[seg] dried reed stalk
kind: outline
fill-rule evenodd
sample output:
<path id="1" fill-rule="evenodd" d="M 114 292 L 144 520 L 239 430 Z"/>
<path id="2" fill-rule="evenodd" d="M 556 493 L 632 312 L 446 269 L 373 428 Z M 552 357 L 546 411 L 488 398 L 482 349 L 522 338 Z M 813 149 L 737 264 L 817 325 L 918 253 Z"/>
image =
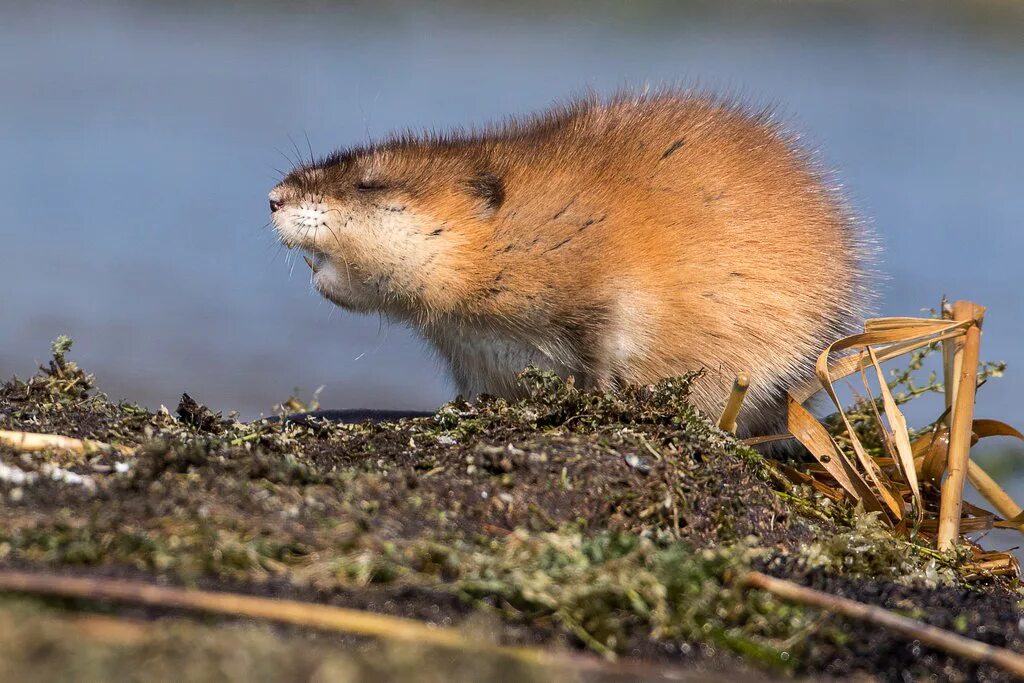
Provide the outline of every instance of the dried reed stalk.
<path id="1" fill-rule="evenodd" d="M 884 512 L 882 504 L 863 478 L 848 460 L 838 445 L 829 433 L 813 415 L 790 397 L 788 405 L 788 428 L 791 434 L 806 447 L 824 469 L 847 493 L 853 500 L 862 502 L 866 510 L 873 512 Z"/>
<path id="2" fill-rule="evenodd" d="M 871 400 L 871 405 L 875 409 L 878 422 L 882 428 L 883 440 L 892 458 L 896 462 L 905 481 L 911 490 L 919 523 L 923 520 L 924 510 L 923 498 L 921 494 L 914 461 L 913 450 L 905 417 L 899 409 L 886 380 L 876 353 L 869 345 L 866 349 L 874 366 L 882 395 L 885 414 L 889 421 L 891 432 L 885 430 L 881 420 L 877 413 L 875 402 Z M 865 379 L 865 387 L 869 386 Z"/>
<path id="3" fill-rule="evenodd" d="M 1024 677 L 1024 657 L 1014 652 L 965 637 L 900 615 L 880 607 L 829 594 L 757 572 L 749 572 L 740 579 L 746 586 L 766 591 L 784 600 L 820 608 L 849 618 L 861 620 L 887 628 L 909 639 L 917 640 L 924 644 L 974 662 L 992 664 L 1019 677 Z"/>
<path id="4" fill-rule="evenodd" d="M 979 466 L 972 459 L 968 463 L 967 477 L 971 483 L 985 499 L 994 506 L 999 514 L 1007 520 L 1011 520 L 1021 515 L 1024 511 L 1012 498 L 1008 493 Z"/>
<path id="5" fill-rule="evenodd" d="M 1024 510 L 966 454 L 975 440 L 992 436 L 1009 436 L 1024 440 L 1024 434 L 1001 421 L 973 419 L 981 325 L 985 307 L 969 302 L 958 302 L 954 309 L 943 302 L 943 318 L 880 318 L 866 321 L 863 332 L 835 341 L 821 353 L 816 364 L 816 382 L 795 387 L 790 391 L 788 432 L 810 451 L 821 467 L 809 467 L 803 476 L 789 475 L 799 485 L 813 481 L 816 488 L 884 513 L 882 518 L 898 529 L 905 529 L 910 520 L 905 518 L 910 504 L 917 511 L 915 526 L 927 538 L 943 533 L 940 547 L 947 550 L 960 535 L 999 526 L 1024 531 Z M 941 344 L 947 409 L 931 432 L 911 442 L 908 426 L 880 365 L 887 361 L 933 344 Z M 869 453 L 837 397 L 833 382 L 859 372 L 886 454 Z M 835 406 L 845 432 L 835 438 L 801 404 L 818 390 L 824 390 Z M 963 482 L 967 477 L 1006 521 L 996 521 L 993 513 L 962 502 Z M 867 369 L 873 368 L 881 392 L 880 401 L 874 400 Z M 957 442 L 950 448 L 951 425 L 957 426 Z M 936 513 L 925 513 L 934 508 L 946 516 L 944 525 Z M 949 457 L 955 451 L 956 463 Z"/>
<path id="6" fill-rule="evenodd" d="M 130 581 L 72 577 L 13 571 L 0 571 L 0 590 L 36 594 L 121 602 L 200 611 L 271 620 L 327 630 L 342 631 L 359 635 L 414 641 L 437 646 L 465 647 L 465 637 L 454 629 L 433 627 L 413 620 L 330 606 L 226 593 L 181 589 Z"/>
<path id="7" fill-rule="evenodd" d="M 718 423 L 719 428 L 730 433 L 735 433 L 737 426 L 737 417 L 741 408 L 749 386 L 749 377 L 747 372 L 742 371 L 737 374 L 731 391 Z"/>
<path id="8" fill-rule="evenodd" d="M 496 645 L 467 635 L 454 628 L 436 626 L 411 619 L 326 605 L 221 592 L 182 589 L 128 580 L 72 577 L 41 573 L 0 570 L 0 591 L 134 604 L 205 612 L 235 617 L 262 619 L 310 628 L 394 641 L 502 656 L 530 665 L 629 675 L 643 679 L 679 677 L 679 670 L 638 662 L 615 662 L 588 656 L 570 655 L 533 648 Z"/>
<path id="9" fill-rule="evenodd" d="M 846 376 L 873 366 L 880 375 L 880 364 L 885 361 L 947 338 L 959 337 L 971 322 L 965 322 L 911 318 L 882 318 L 866 321 L 864 332 L 835 341 L 820 354 L 816 364 L 816 373 L 819 384 L 832 401 L 845 428 L 846 435 L 860 465 L 873 486 L 869 496 L 855 495 L 854 500 L 865 502 L 874 496 L 884 508 L 889 521 L 895 525 L 901 524 L 905 519 L 906 507 L 897 485 L 881 468 L 878 463 L 864 448 L 835 391 L 833 382 Z M 892 446 L 892 456 L 904 468 L 913 469 L 913 458 L 905 447 L 909 442 L 905 423 L 890 396 L 886 402 L 894 432 L 904 432 L 898 436 L 891 434 L 879 419 L 879 426 Z M 846 470 L 856 471 L 856 466 L 833 440 L 833 453 L 828 455 L 828 459 L 838 459 Z M 798 405 L 811 395 L 805 387 L 798 387 L 791 396 L 790 406 Z M 921 500 L 916 478 L 907 482 L 916 501 Z M 844 351 L 856 351 L 831 362 L 831 354 Z M 877 345 L 885 345 L 879 352 L 873 349 Z M 882 390 L 884 395 L 889 389 L 886 385 Z"/>
<path id="10" fill-rule="evenodd" d="M 979 359 L 981 328 L 985 308 L 970 301 L 957 301 L 953 306 L 953 319 L 957 322 L 974 321 L 966 330 L 964 336 L 956 341 L 954 353 L 954 374 L 956 382 L 953 388 L 952 407 L 950 418 L 950 439 L 947 463 L 947 475 L 942 484 L 941 492 L 937 544 L 939 551 L 945 551 L 953 548 L 960 534 L 964 482 L 967 473 L 972 435 L 973 415 L 977 384 L 976 376 Z"/>
<path id="11" fill-rule="evenodd" d="M 878 360 L 883 363 L 927 345 L 938 342 L 944 342 L 960 337 L 970 321 L 960 323 L 947 320 L 907 318 L 880 318 L 866 321 L 864 333 L 837 341 L 827 349 L 827 354 L 858 344 L 888 344 L 885 349 L 878 351 Z M 864 354 L 853 353 L 839 358 L 826 366 L 832 382 L 866 368 L 871 364 Z M 818 378 L 812 378 L 791 389 L 790 394 L 797 402 L 803 403 L 823 388 L 820 372 Z"/>
<path id="12" fill-rule="evenodd" d="M 1010 496 L 1007 492 L 998 485 L 981 467 L 972 460 L 968 463 L 967 478 L 985 499 L 991 503 L 1005 520 L 1012 520 L 1021 516 L 1024 511 Z M 1001 436 L 1012 437 L 1024 442 L 1024 434 L 1012 426 L 997 420 L 983 419 L 974 419 L 972 429 L 974 436 L 981 439 L 993 436 Z"/>
<path id="13" fill-rule="evenodd" d="M 941 343 L 943 366 L 943 390 L 945 413 L 944 423 L 948 428 L 958 379 L 958 375 L 955 365 L 956 340 L 948 338 Z M 951 316 L 952 312 L 947 310 L 948 305 L 944 299 L 942 303 L 942 314 Z"/>
<path id="14" fill-rule="evenodd" d="M 117 451 L 124 453 L 131 450 L 120 447 L 116 447 L 103 442 L 57 435 L 17 431 L 0 430 L 0 443 L 4 444 L 21 452 L 37 452 L 51 450 L 66 452 L 81 455 L 89 455 L 95 453 Z"/>

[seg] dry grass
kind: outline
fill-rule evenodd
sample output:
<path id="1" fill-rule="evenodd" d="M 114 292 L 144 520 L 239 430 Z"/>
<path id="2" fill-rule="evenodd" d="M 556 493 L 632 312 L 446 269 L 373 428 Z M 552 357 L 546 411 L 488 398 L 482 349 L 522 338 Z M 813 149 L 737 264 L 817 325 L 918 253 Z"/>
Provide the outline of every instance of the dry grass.
<path id="1" fill-rule="evenodd" d="M 999 526 L 1024 530 L 1024 511 L 969 455 L 969 449 L 976 441 L 991 436 L 1009 436 L 1024 440 L 1024 435 L 1010 425 L 994 420 L 974 419 L 975 388 L 988 374 L 979 373 L 979 351 L 984 308 L 971 302 L 956 302 L 951 309 L 944 303 L 941 318 L 880 318 L 866 321 L 863 332 L 838 340 L 825 349 L 816 361 L 817 383 L 799 388 L 790 394 L 789 433 L 807 448 L 818 463 L 802 471 L 788 467 L 787 472 L 796 483 L 806 484 L 835 500 L 846 499 L 876 514 L 899 536 L 916 538 L 949 553 L 958 543 L 970 551 L 973 561 L 967 573 L 979 576 L 1019 575 L 1019 564 L 1009 552 L 986 552 L 962 536 Z M 920 356 L 924 350 L 943 348 L 944 383 L 934 383 L 924 390 L 942 390 L 947 409 L 925 430 L 911 432 L 881 363 L 903 356 Z M 818 390 L 826 392 L 837 410 L 831 432 L 800 405 Z M 851 408 L 843 408 L 834 386 L 838 380 L 859 374 L 866 397 Z M 964 479 L 968 479 L 1005 520 L 997 520 L 996 514 L 963 501 Z M 877 448 L 864 445 L 865 433 L 879 436 Z M 880 397 L 875 400 L 871 374 Z"/>

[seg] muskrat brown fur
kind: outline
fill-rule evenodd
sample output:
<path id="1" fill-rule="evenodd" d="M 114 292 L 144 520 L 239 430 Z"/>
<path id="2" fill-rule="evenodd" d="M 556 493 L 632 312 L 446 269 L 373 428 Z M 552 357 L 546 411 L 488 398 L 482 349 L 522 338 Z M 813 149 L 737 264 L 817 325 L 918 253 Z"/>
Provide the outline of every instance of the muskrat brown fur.
<path id="1" fill-rule="evenodd" d="M 584 387 L 609 390 L 703 369 L 692 393 L 696 405 L 714 416 L 720 409 L 737 371 L 748 370 L 752 386 L 740 418 L 741 434 L 777 430 L 784 415 L 786 389 L 809 378 L 817 353 L 862 317 L 866 296 L 864 264 L 869 242 L 817 165 L 772 118 L 700 93 L 665 91 L 576 100 L 542 114 L 468 132 L 395 136 L 382 142 L 337 153 L 295 169 L 270 193 L 273 222 L 284 243 L 309 253 L 316 290 L 340 306 L 406 321 L 429 340 L 449 365 L 459 392 L 470 398 L 482 393 L 508 397 L 517 395 L 516 373 L 531 364 L 550 369 Z"/>

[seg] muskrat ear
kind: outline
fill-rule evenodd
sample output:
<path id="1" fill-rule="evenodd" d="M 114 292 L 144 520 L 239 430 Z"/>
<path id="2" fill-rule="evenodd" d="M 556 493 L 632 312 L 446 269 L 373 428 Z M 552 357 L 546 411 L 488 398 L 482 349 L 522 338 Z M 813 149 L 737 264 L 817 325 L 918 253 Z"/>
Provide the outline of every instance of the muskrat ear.
<path id="1" fill-rule="evenodd" d="M 483 201 L 488 212 L 494 213 L 503 204 L 505 197 L 504 181 L 491 171 L 481 171 L 466 183 L 471 195 Z"/>

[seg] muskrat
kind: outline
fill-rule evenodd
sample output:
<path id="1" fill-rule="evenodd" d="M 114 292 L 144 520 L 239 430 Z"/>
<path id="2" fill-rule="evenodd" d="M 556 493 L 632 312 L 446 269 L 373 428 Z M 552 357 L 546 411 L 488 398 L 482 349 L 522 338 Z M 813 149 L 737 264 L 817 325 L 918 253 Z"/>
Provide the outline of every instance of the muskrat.
<path id="1" fill-rule="evenodd" d="M 871 242 L 813 158 L 765 112 L 755 113 L 709 95 L 678 90 L 577 99 L 540 114 L 470 131 L 396 135 L 378 143 L 349 149 L 297 167 L 269 193 L 273 225 L 285 246 L 305 250 L 317 291 L 339 306 L 407 322 L 433 345 L 449 366 L 459 392 L 471 399 L 482 393 L 514 399 L 521 390 L 515 375 L 529 365 L 549 369 L 583 387 L 606 391 L 700 370 L 691 398 L 705 413 L 718 414 L 737 371 L 747 370 L 752 385 L 739 420 L 741 434 L 772 432 L 784 424 L 786 390 L 811 376 L 815 357 L 827 343 L 850 331 L 866 307 L 866 260 Z"/>

